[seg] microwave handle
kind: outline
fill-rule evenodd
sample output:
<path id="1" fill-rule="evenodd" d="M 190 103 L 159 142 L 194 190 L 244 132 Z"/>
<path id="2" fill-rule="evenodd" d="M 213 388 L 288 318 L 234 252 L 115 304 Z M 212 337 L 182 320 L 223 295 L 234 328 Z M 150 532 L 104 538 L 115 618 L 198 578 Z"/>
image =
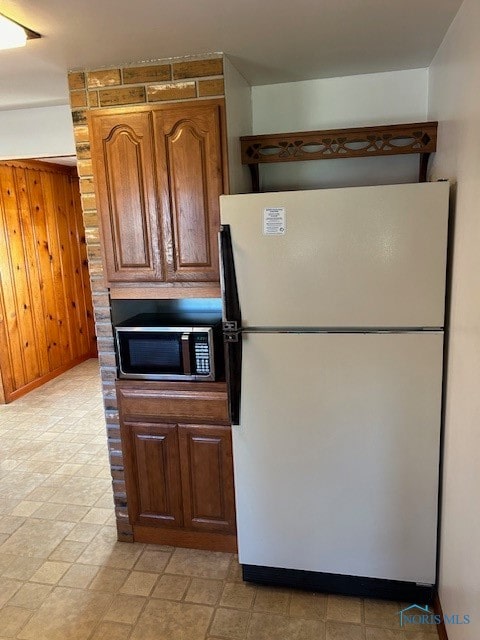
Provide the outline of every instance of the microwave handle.
<path id="1" fill-rule="evenodd" d="M 181 346 L 183 366 L 183 370 L 185 375 L 191 375 L 191 371 L 190 348 L 190 333 L 183 333 L 181 337 Z"/>

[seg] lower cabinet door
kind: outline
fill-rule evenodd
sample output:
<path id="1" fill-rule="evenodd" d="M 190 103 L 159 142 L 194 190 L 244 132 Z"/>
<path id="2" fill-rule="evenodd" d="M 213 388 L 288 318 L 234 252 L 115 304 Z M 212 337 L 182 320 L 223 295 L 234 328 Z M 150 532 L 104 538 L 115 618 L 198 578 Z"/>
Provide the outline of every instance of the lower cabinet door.
<path id="1" fill-rule="evenodd" d="M 232 448 L 230 427 L 203 425 L 178 425 L 181 473 L 183 494 L 183 506 L 185 527 L 196 530 L 229 533 L 236 533 Z"/>
<path id="2" fill-rule="evenodd" d="M 122 427 L 122 440 L 126 446 L 125 457 L 125 467 L 129 509 L 132 524 L 179 527 L 183 526 L 182 495 L 177 428 L 176 424 L 160 424 L 133 422 L 123 422 Z"/>

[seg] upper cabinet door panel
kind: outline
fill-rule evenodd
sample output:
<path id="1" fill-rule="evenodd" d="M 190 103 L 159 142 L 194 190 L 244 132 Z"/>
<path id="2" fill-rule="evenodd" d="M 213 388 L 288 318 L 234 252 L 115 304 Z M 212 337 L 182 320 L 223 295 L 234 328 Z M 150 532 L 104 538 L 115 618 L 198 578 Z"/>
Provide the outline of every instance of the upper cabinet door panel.
<path id="1" fill-rule="evenodd" d="M 217 105 L 201 105 L 189 106 L 182 105 L 182 109 L 176 108 L 166 109 L 156 113 L 156 138 L 158 146 L 160 181 L 162 192 L 164 220 L 164 238 L 170 237 L 172 242 L 165 247 L 169 266 L 168 281 L 215 281 L 219 279 L 218 264 L 217 234 L 219 227 L 219 195 L 224 193 L 223 170 L 221 106 Z"/>
<path id="2" fill-rule="evenodd" d="M 159 258 L 156 186 L 151 114 L 146 112 L 120 114 L 95 114 L 91 116 L 93 147 L 92 152 L 102 226 L 107 272 L 109 281 L 130 281 L 161 280 L 163 275 Z"/>

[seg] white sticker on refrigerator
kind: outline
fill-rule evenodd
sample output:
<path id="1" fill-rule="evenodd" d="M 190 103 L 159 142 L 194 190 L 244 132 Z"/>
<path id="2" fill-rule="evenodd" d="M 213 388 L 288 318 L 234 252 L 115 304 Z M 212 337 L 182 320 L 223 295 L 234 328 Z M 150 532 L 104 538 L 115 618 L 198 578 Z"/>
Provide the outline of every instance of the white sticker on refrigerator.
<path id="1" fill-rule="evenodd" d="M 284 235 L 286 232 L 286 211 L 285 207 L 268 207 L 264 209 L 263 222 L 263 235 Z"/>

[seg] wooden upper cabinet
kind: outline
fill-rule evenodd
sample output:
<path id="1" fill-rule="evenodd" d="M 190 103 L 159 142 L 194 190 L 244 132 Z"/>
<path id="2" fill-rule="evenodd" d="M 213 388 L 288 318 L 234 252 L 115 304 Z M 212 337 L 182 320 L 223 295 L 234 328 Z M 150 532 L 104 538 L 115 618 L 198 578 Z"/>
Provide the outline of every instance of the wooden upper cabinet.
<path id="1" fill-rule="evenodd" d="M 108 281 L 113 282 L 206 282 L 219 282 L 217 236 L 219 225 L 219 195 L 227 192 L 226 150 L 223 100 L 216 99 L 192 103 L 91 111 L 89 115 L 94 176 L 102 225 L 102 237 Z"/>
<path id="2" fill-rule="evenodd" d="M 164 245 L 167 256 L 167 280 L 172 281 L 219 281 L 217 235 L 219 228 L 219 195 L 225 192 L 223 163 L 221 107 L 217 104 L 199 104 L 190 106 L 181 105 L 155 113 L 156 140 L 158 147 L 159 169 L 164 215 L 164 238 L 172 240 Z"/>
<path id="3" fill-rule="evenodd" d="M 154 281 L 163 279 L 163 268 L 159 257 L 158 236 L 157 188 L 155 178 L 155 161 L 153 143 L 152 114 L 148 112 L 126 111 L 122 113 L 111 113 L 93 112 L 90 117 L 92 132 L 92 156 L 102 228 L 102 236 L 108 281 Z"/>

